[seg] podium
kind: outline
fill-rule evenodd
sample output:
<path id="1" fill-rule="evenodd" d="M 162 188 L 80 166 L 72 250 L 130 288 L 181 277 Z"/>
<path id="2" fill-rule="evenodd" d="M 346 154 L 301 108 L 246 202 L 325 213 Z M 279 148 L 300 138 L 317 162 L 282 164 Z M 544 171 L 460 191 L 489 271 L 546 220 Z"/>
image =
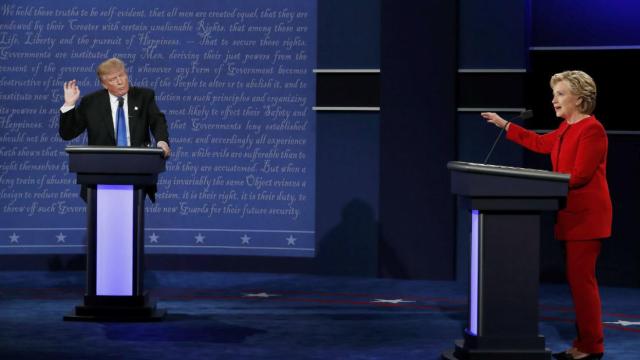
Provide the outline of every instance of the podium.
<path id="1" fill-rule="evenodd" d="M 144 229 L 144 217 L 145 187 L 156 185 L 159 172 L 165 171 L 165 161 L 162 156 L 162 150 L 155 148 L 143 148 L 96 146 L 69 146 L 65 149 L 69 156 L 69 171 L 77 174 L 76 182 L 86 188 L 87 220 L 86 286 L 83 304 L 76 306 L 71 314 L 63 317 L 66 321 L 160 321 L 166 312 L 157 308 L 143 288 Z"/>
<path id="2" fill-rule="evenodd" d="M 569 175 L 540 170 L 517 168 L 452 161 L 447 166 L 451 173 L 451 191 L 463 198 L 471 213 L 472 220 L 468 323 L 461 340 L 455 341 L 455 350 L 442 353 L 442 359 L 497 360 L 551 360 L 551 352 L 546 348 L 544 337 L 538 334 L 539 246 L 541 216 L 543 212 L 558 210 L 563 207 L 568 190 Z"/>

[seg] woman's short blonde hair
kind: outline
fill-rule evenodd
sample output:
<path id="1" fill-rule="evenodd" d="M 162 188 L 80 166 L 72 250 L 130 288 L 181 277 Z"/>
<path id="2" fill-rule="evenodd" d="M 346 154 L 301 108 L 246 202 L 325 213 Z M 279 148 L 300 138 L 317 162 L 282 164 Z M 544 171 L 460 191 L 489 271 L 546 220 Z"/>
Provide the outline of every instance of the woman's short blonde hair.
<path id="1" fill-rule="evenodd" d="M 108 59 L 103 62 L 96 67 L 96 72 L 100 80 L 102 80 L 102 76 L 111 72 L 114 70 L 126 70 L 125 65 L 123 61 L 115 57 Z"/>
<path id="2" fill-rule="evenodd" d="M 583 101 L 578 106 L 578 110 L 585 114 L 591 115 L 595 108 L 597 91 L 595 83 L 591 76 L 582 71 L 572 70 L 574 71 L 566 71 L 554 74 L 550 80 L 550 86 L 553 88 L 558 82 L 563 81 L 568 83 L 572 93 Z"/>

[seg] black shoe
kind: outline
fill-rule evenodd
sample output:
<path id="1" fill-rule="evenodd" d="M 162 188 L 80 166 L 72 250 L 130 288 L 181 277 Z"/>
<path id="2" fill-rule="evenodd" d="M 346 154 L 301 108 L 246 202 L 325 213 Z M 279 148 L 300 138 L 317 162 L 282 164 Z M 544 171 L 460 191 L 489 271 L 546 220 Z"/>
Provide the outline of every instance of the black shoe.
<path id="1" fill-rule="evenodd" d="M 574 359 L 571 354 L 565 351 L 562 352 L 554 353 L 553 352 L 552 356 L 554 359 L 559 360 L 572 360 Z"/>
<path id="2" fill-rule="evenodd" d="M 600 360 L 603 356 L 605 354 L 601 353 L 590 353 L 592 354 L 588 354 L 586 357 L 578 358 L 577 359 L 572 357 L 571 357 L 567 359 L 585 360 Z"/>

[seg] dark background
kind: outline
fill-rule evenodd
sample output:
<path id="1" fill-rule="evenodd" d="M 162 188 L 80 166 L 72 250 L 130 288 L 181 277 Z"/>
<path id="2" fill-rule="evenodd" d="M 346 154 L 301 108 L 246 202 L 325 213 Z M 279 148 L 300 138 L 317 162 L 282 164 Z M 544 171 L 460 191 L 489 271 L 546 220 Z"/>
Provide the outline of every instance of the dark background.
<path id="1" fill-rule="evenodd" d="M 593 78 L 596 83 L 598 94 L 594 113 L 607 129 L 611 131 L 640 131 L 640 123 L 633 113 L 633 105 L 639 101 L 638 91 L 633 90 L 635 84 L 640 84 L 640 49 L 627 49 L 614 48 L 603 50 L 535 50 L 530 52 L 530 70 L 528 74 L 526 91 L 527 107 L 532 109 L 536 115 L 536 119 L 532 119 L 525 124 L 530 128 L 537 129 L 555 129 L 558 125 L 559 120 L 555 118 L 551 102 L 552 97 L 549 80 L 553 74 L 566 70 L 581 70 L 586 72 Z"/>

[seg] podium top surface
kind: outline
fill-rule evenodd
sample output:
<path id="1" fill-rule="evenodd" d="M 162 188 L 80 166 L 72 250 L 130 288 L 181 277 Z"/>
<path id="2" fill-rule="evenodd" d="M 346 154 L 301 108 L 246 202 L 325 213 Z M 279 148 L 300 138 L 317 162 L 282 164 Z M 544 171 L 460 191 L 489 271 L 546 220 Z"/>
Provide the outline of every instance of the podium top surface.
<path id="1" fill-rule="evenodd" d="M 77 174 L 77 182 L 81 184 L 119 184 L 152 185 L 156 183 L 158 174 L 166 170 L 162 149 L 156 148 L 147 148 L 104 146 L 67 146 L 65 150 L 69 155 L 69 171 Z"/>
<path id="2" fill-rule="evenodd" d="M 496 165 L 475 163 L 456 161 L 450 161 L 447 165 L 448 169 L 461 172 L 474 173 L 481 174 L 524 178 L 542 180 L 563 182 L 568 183 L 571 175 L 568 174 L 536 169 L 512 167 Z"/>
<path id="3" fill-rule="evenodd" d="M 163 150 L 159 148 L 130 147 L 108 146 L 98 146 L 76 145 L 70 145 L 65 147 L 65 151 L 70 154 L 75 154 L 82 153 L 86 154 L 90 153 L 105 154 L 134 154 L 157 155 L 163 155 Z"/>

